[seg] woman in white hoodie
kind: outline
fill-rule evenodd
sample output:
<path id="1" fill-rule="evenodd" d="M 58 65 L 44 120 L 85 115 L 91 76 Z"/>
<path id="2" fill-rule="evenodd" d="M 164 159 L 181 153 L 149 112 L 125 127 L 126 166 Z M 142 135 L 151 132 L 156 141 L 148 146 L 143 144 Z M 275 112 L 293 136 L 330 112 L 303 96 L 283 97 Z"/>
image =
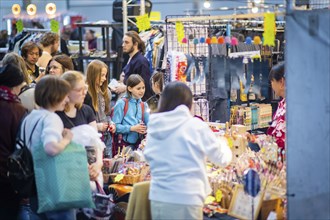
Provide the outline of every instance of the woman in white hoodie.
<path id="1" fill-rule="evenodd" d="M 158 111 L 150 116 L 148 127 L 148 134 L 144 154 L 146 159 L 149 163 L 151 171 L 151 183 L 149 197 L 151 201 L 151 209 L 152 219 L 203 219 L 202 209 L 205 199 L 211 192 L 206 173 L 206 158 L 218 165 L 225 166 L 229 164 L 232 158 L 232 154 L 227 144 L 219 141 L 208 126 L 208 125 L 199 119 L 193 117 L 190 111 L 192 104 L 192 94 L 188 86 L 180 82 L 172 82 L 166 86 L 161 96 Z"/>

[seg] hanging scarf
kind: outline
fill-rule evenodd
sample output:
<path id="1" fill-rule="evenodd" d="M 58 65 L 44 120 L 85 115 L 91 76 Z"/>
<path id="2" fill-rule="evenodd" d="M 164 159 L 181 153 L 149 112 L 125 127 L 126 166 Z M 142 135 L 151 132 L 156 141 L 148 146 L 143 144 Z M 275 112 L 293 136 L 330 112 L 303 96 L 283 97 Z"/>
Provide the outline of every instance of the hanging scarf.
<path id="1" fill-rule="evenodd" d="M 17 95 L 13 94 L 11 90 L 8 87 L 4 86 L 0 86 L 0 100 L 3 100 L 11 102 L 20 102 L 20 100 Z"/>

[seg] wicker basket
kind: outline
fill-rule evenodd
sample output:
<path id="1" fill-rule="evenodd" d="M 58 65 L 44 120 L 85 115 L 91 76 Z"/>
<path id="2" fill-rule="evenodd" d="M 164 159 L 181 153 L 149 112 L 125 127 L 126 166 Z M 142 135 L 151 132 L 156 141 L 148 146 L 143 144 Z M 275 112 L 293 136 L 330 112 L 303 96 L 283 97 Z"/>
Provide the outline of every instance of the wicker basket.
<path id="1" fill-rule="evenodd" d="M 118 182 L 116 182 L 114 181 L 116 176 L 118 175 L 117 173 L 113 173 L 109 175 L 109 179 L 110 177 L 114 183 L 122 184 L 133 185 L 135 183 L 139 182 L 140 180 L 140 174 L 136 175 L 124 175 L 123 179 L 122 179 Z"/>

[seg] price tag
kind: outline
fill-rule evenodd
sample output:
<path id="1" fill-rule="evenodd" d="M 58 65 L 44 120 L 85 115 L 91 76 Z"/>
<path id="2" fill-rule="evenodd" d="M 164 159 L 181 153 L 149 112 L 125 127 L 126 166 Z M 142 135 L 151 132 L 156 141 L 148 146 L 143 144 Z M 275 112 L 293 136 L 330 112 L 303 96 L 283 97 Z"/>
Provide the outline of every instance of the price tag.
<path id="1" fill-rule="evenodd" d="M 115 177 L 114 182 L 119 182 L 120 181 L 124 178 L 124 174 L 119 174 Z"/>
<path id="2" fill-rule="evenodd" d="M 182 22 L 176 22 L 175 26 L 178 40 L 179 43 L 181 43 L 183 38 L 184 38 L 185 34 L 184 29 L 184 24 L 183 26 Z"/>
<path id="3" fill-rule="evenodd" d="M 233 141 L 229 136 L 227 139 L 228 145 L 231 149 L 233 146 Z"/>
<path id="4" fill-rule="evenodd" d="M 51 20 L 50 22 L 50 26 L 51 32 L 56 33 L 58 33 L 59 29 L 59 22 L 55 20 Z"/>
<path id="5" fill-rule="evenodd" d="M 208 196 L 205 200 L 204 204 L 205 202 L 205 204 L 209 204 L 215 201 L 215 198 L 212 196 Z"/>
<path id="6" fill-rule="evenodd" d="M 140 31 L 138 32 L 143 31 L 147 30 L 151 28 L 150 20 L 149 19 L 148 14 L 143 14 L 145 15 L 137 16 L 136 18 L 137 22 L 136 23 L 139 30 Z"/>
<path id="7" fill-rule="evenodd" d="M 24 28 L 24 26 L 22 20 L 21 19 L 16 22 L 16 26 L 17 32 L 22 32 Z"/>
<path id="8" fill-rule="evenodd" d="M 263 41 L 263 45 L 274 46 L 275 46 L 276 25 L 275 20 L 275 14 L 273 13 L 265 13 L 264 16 L 264 31 L 263 36 L 264 40 Z"/>
<path id="9" fill-rule="evenodd" d="M 223 196 L 222 192 L 219 188 L 216 192 L 216 202 L 220 202 Z"/>

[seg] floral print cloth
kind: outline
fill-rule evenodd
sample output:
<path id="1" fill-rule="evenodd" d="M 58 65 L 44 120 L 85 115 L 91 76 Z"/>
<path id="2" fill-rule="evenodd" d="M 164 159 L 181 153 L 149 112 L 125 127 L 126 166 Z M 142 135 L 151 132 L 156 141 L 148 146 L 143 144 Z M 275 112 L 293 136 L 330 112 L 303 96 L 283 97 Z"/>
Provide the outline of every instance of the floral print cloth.
<path id="1" fill-rule="evenodd" d="M 271 125 L 268 129 L 267 134 L 272 136 L 274 137 L 279 148 L 283 150 L 285 149 L 286 128 L 286 122 L 285 118 L 286 110 L 286 102 L 285 98 L 279 102 L 278 107 L 273 117 L 273 120 Z"/>

